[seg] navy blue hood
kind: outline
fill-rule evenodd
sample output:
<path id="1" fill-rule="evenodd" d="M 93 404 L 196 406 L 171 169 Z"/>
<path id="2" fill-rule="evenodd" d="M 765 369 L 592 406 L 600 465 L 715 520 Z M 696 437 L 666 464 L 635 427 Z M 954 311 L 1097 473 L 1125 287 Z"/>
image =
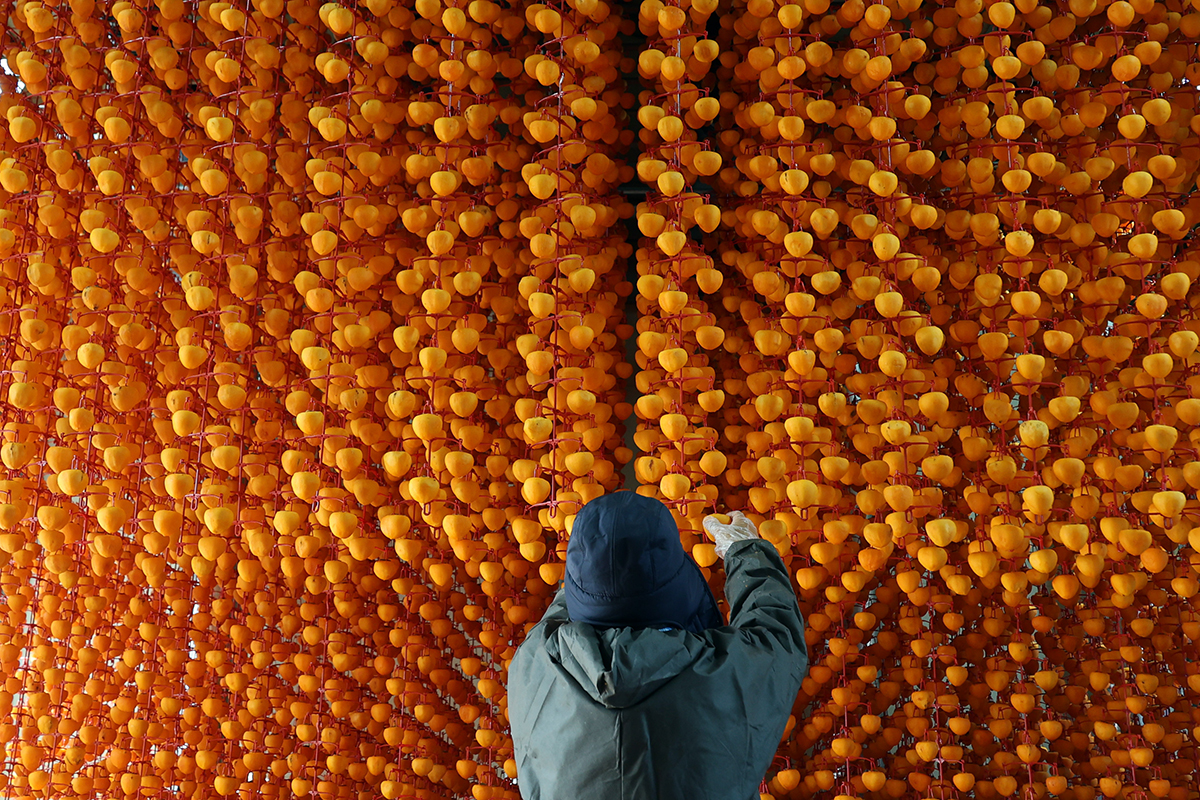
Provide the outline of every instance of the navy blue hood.
<path id="1" fill-rule="evenodd" d="M 682 548 L 676 524 L 667 507 L 658 500 L 627 491 L 600 496 L 585 505 L 575 518 L 567 550 L 564 587 L 568 618 L 602 628 L 627 627 L 673 627 L 696 633 L 725 624 L 713 595 L 697 565 Z"/>

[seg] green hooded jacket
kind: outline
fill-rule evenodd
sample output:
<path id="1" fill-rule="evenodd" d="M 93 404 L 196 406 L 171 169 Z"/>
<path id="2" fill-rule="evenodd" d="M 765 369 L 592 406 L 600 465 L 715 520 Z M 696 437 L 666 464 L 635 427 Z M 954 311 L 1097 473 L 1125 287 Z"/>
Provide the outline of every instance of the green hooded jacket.
<path id="1" fill-rule="evenodd" d="M 731 624 L 696 634 L 678 630 L 618 628 L 600 630 L 568 619 L 562 590 L 516 652 L 508 673 L 508 706 L 522 800 L 757 800 L 758 788 L 773 759 L 808 664 L 803 621 L 785 566 L 773 546 L 764 539 L 733 543 L 725 557 Z"/>

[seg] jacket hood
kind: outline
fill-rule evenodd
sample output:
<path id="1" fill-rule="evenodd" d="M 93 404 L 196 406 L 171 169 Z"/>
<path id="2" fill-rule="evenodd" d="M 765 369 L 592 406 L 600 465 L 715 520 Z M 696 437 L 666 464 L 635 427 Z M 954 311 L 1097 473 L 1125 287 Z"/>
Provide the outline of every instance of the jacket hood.
<path id="1" fill-rule="evenodd" d="M 547 654 L 595 701 L 609 708 L 617 709 L 633 706 L 652 694 L 689 667 L 703 653 L 704 641 L 702 637 L 680 630 L 664 631 L 648 628 L 643 629 L 627 628 L 598 630 L 588 624 L 565 623 L 549 634 L 546 643 Z"/>
<path id="2" fill-rule="evenodd" d="M 567 551 L 564 580 L 567 611 L 571 620 L 588 623 L 599 628 L 632 627 L 674 627 L 697 633 L 724 623 L 714 597 L 699 568 L 681 546 L 677 525 L 666 506 L 656 499 L 626 491 L 598 497 L 585 505 L 574 521 Z"/>

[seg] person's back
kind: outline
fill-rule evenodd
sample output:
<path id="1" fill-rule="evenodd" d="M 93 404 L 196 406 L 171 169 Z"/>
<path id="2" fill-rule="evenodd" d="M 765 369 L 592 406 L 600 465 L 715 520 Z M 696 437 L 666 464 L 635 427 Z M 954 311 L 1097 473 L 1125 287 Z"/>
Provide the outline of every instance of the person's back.
<path id="1" fill-rule="evenodd" d="M 718 547 L 725 557 L 731 624 L 724 626 L 697 566 L 683 552 L 673 520 L 662 504 L 628 492 L 590 502 L 577 517 L 569 548 L 565 583 L 543 618 L 518 649 L 509 670 L 509 709 L 520 790 L 524 800 L 751 800 L 776 751 L 808 662 L 802 618 L 784 566 L 773 546 L 753 536 L 753 526 L 743 519 Z"/>

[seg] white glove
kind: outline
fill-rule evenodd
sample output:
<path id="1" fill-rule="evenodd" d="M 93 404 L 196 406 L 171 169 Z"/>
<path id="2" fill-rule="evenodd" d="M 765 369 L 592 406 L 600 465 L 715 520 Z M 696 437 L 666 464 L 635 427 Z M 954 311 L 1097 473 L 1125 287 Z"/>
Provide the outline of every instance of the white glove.
<path id="1" fill-rule="evenodd" d="M 755 525 L 740 511 L 734 511 L 729 516 L 730 521 L 726 523 L 720 521 L 714 514 L 703 518 L 703 526 L 706 532 L 714 542 L 716 555 L 723 559 L 730 546 L 736 542 L 758 539 L 760 538 Z"/>

